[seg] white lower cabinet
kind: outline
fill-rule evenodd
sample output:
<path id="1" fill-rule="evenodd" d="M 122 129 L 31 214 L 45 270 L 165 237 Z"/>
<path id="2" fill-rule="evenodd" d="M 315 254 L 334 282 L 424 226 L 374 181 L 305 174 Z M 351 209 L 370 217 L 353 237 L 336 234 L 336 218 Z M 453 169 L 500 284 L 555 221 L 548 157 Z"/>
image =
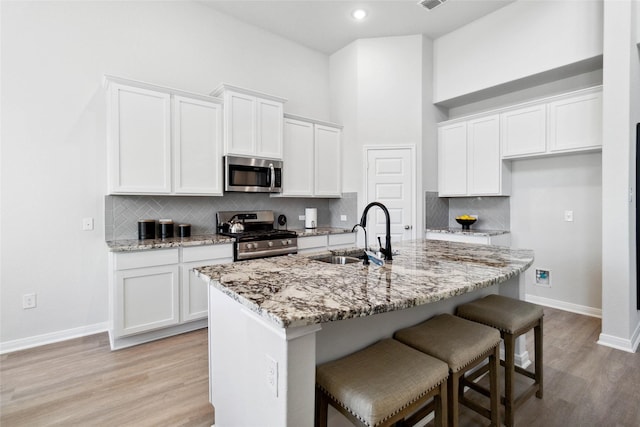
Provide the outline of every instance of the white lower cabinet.
<path id="1" fill-rule="evenodd" d="M 111 318 L 109 332 L 112 349 L 118 349 L 201 328 L 206 326 L 207 308 L 207 289 L 205 283 L 194 275 L 193 268 L 202 266 L 229 262 L 233 262 L 233 248 L 230 244 L 180 248 L 160 249 L 135 252 L 110 252 L 111 273 L 110 278 L 110 312 Z"/>
<path id="2" fill-rule="evenodd" d="M 356 245 L 356 233 L 337 233 L 339 234 L 319 235 L 302 237 L 298 237 L 298 253 L 301 254 L 324 251 L 330 249 L 337 249 L 357 246 Z"/>
<path id="3" fill-rule="evenodd" d="M 438 232 L 426 231 L 426 239 L 455 242 L 479 244 L 503 246 L 510 246 L 511 242 L 510 233 L 506 233 L 498 235 L 473 234 L 442 233 Z"/>

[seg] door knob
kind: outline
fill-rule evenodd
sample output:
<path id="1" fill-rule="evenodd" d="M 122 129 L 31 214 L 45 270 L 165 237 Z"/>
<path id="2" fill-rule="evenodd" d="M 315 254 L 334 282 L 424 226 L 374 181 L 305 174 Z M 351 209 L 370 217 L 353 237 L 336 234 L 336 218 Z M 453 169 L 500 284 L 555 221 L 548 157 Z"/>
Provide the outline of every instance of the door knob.
<path id="1" fill-rule="evenodd" d="M 405 225 L 404 228 L 405 230 L 409 230 L 413 228 L 412 227 L 411 225 Z"/>

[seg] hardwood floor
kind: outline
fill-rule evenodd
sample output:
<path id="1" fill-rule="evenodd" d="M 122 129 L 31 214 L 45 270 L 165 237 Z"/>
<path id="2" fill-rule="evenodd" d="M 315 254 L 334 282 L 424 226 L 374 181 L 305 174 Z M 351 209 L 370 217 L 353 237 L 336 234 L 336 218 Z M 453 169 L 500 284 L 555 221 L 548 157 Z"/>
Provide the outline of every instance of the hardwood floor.
<path id="1" fill-rule="evenodd" d="M 208 402 L 207 330 L 202 330 L 111 353 L 106 333 L 3 355 L 0 359 L 0 423 L 1 427 L 58 425 L 67 426 L 211 426 L 214 416 L 213 409 Z M 545 307 L 544 347 L 545 382 L 544 399 L 531 399 L 516 411 L 516 424 L 520 426 L 543 427 L 640 426 L 640 353 L 632 354 L 596 345 L 601 320 Z M 485 426 L 488 421 L 463 408 L 461 415 L 461 426 Z M 528 347 L 533 348 L 531 332 Z"/>

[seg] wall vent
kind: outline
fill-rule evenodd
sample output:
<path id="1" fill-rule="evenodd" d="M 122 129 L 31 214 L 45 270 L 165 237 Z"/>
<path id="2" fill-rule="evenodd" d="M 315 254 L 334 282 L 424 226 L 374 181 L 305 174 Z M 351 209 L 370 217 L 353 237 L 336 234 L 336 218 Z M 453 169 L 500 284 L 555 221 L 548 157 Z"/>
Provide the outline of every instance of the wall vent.
<path id="1" fill-rule="evenodd" d="M 419 5 L 427 9 L 431 10 L 438 6 L 439 6 L 445 2 L 447 0 L 422 0 L 418 2 L 418 6 Z"/>

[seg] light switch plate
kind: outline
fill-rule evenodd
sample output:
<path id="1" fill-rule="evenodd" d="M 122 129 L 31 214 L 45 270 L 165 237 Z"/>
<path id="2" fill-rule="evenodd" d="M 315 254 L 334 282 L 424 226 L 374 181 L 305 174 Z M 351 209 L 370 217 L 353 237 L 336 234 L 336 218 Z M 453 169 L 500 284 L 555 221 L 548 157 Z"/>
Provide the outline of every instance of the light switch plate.
<path id="1" fill-rule="evenodd" d="M 83 218 L 82 223 L 82 230 L 85 231 L 90 231 L 94 229 L 94 219 L 90 217 L 88 218 Z"/>

